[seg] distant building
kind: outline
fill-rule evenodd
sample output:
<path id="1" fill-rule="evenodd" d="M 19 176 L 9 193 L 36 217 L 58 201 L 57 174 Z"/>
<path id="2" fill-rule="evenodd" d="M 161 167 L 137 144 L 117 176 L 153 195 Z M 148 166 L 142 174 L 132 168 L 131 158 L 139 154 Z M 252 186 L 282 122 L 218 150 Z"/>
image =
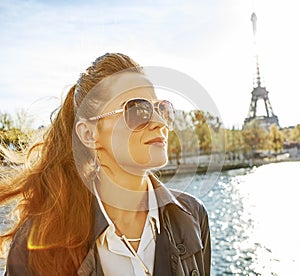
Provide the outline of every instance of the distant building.
<path id="1" fill-rule="evenodd" d="M 267 91 L 265 86 L 262 85 L 258 57 L 258 53 L 256 49 L 256 69 L 254 81 L 253 89 L 251 93 L 252 95 L 248 114 L 244 121 L 243 128 L 248 128 L 246 127 L 255 121 L 259 126 L 268 129 L 273 124 L 279 127 L 279 123 L 278 118 L 274 113 L 268 96 L 269 92 Z M 257 18 L 254 12 L 251 17 L 252 25 L 253 23 L 254 46 L 256 46 L 256 24 Z M 262 104 L 263 109 L 264 113 L 258 115 L 258 104 Z"/>

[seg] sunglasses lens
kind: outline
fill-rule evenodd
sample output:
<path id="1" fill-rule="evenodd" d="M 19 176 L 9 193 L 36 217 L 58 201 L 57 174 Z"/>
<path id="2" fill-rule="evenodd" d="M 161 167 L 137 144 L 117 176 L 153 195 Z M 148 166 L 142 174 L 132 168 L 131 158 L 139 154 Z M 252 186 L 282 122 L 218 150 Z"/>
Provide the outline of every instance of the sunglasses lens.
<path id="1" fill-rule="evenodd" d="M 125 106 L 125 120 L 128 127 L 132 130 L 133 130 L 137 131 L 142 129 L 148 124 L 151 119 L 153 112 L 152 105 L 149 101 L 142 99 L 135 99 L 128 101 L 126 105 Z"/>
<path id="2" fill-rule="evenodd" d="M 125 120 L 128 127 L 132 130 L 137 131 L 142 129 L 146 127 L 146 126 L 150 121 L 152 117 L 153 113 L 153 108 L 152 103 L 145 99 L 134 99 L 127 102 L 125 106 Z M 173 106 L 169 101 L 164 100 L 159 102 L 155 106 L 155 110 L 159 115 L 163 119 L 170 130 L 173 130 L 174 126 L 175 114 Z"/>
<path id="3" fill-rule="evenodd" d="M 173 105 L 168 101 L 164 100 L 160 102 L 159 103 L 156 109 L 156 110 L 158 113 L 165 121 L 170 130 L 173 130 L 174 127 L 175 113 Z"/>

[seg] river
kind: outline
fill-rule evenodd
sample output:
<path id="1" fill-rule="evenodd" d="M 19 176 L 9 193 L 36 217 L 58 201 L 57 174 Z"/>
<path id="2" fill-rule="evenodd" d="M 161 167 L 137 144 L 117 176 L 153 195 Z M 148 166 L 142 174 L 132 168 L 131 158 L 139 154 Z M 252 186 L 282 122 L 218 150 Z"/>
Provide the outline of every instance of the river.
<path id="1" fill-rule="evenodd" d="M 250 169 L 241 169 L 222 172 L 210 189 L 203 195 L 203 188 L 201 184 L 205 178 L 204 174 L 195 175 L 190 184 L 184 186 L 184 190 L 194 195 L 203 201 L 208 211 L 210 223 L 212 246 L 212 276 L 219 275 L 268 275 L 273 276 L 300 275 L 298 271 L 300 266 L 300 225 L 297 218 L 298 217 L 300 188 L 299 183 L 300 162 L 285 162 L 269 164 Z M 181 183 L 186 183 L 191 179 L 191 175 L 182 175 L 177 177 L 179 188 Z"/>
<path id="2" fill-rule="evenodd" d="M 250 169 L 241 169 L 222 172 L 214 185 L 205 195 L 201 195 L 199 190 L 200 184 L 203 179 L 203 175 L 198 175 L 185 190 L 199 198 L 204 202 L 208 211 L 210 222 L 212 245 L 212 275 L 270 275 L 274 276 L 299 275 L 300 259 L 300 241 L 299 204 L 300 187 L 299 182 L 300 162 L 283 162 L 270 164 Z M 188 176 L 182 176 L 183 183 Z"/>

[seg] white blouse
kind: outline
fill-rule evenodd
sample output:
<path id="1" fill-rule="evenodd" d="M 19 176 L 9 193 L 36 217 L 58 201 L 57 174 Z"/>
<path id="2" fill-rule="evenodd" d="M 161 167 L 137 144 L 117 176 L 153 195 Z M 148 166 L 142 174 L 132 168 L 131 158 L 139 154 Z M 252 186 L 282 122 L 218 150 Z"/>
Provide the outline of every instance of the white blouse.
<path id="1" fill-rule="evenodd" d="M 97 247 L 104 275 L 111 276 L 118 276 L 131 275 L 142 276 L 146 275 L 143 265 L 148 269 L 150 274 L 153 274 L 155 251 L 155 238 L 156 229 L 159 234 L 160 232 L 160 226 L 157 201 L 155 195 L 151 181 L 148 178 L 148 203 L 149 209 L 137 253 L 138 257 L 133 255 L 133 254 L 125 244 L 123 240 L 115 234 L 115 227 L 113 223 L 106 212 L 98 194 L 98 192 L 96 195 L 100 208 L 106 219 L 109 225 L 97 240 Z"/>

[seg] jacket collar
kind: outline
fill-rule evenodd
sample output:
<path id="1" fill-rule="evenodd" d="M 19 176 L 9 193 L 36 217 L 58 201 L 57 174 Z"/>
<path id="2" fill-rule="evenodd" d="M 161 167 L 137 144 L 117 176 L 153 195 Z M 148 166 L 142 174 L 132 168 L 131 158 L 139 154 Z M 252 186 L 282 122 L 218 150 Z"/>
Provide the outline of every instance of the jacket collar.
<path id="1" fill-rule="evenodd" d="M 96 198 L 95 196 L 93 201 L 94 215 L 94 227 L 92 237 L 92 243 L 95 243 L 97 239 L 109 225 L 104 215 L 101 210 Z"/>
<path id="2" fill-rule="evenodd" d="M 179 196 L 182 192 L 180 191 L 172 190 L 172 192 L 158 179 L 152 174 L 149 176 L 154 188 L 159 208 L 163 208 L 168 205 L 171 204 L 175 205 L 185 212 L 189 214 L 191 214 L 177 199 L 175 195 Z"/>

